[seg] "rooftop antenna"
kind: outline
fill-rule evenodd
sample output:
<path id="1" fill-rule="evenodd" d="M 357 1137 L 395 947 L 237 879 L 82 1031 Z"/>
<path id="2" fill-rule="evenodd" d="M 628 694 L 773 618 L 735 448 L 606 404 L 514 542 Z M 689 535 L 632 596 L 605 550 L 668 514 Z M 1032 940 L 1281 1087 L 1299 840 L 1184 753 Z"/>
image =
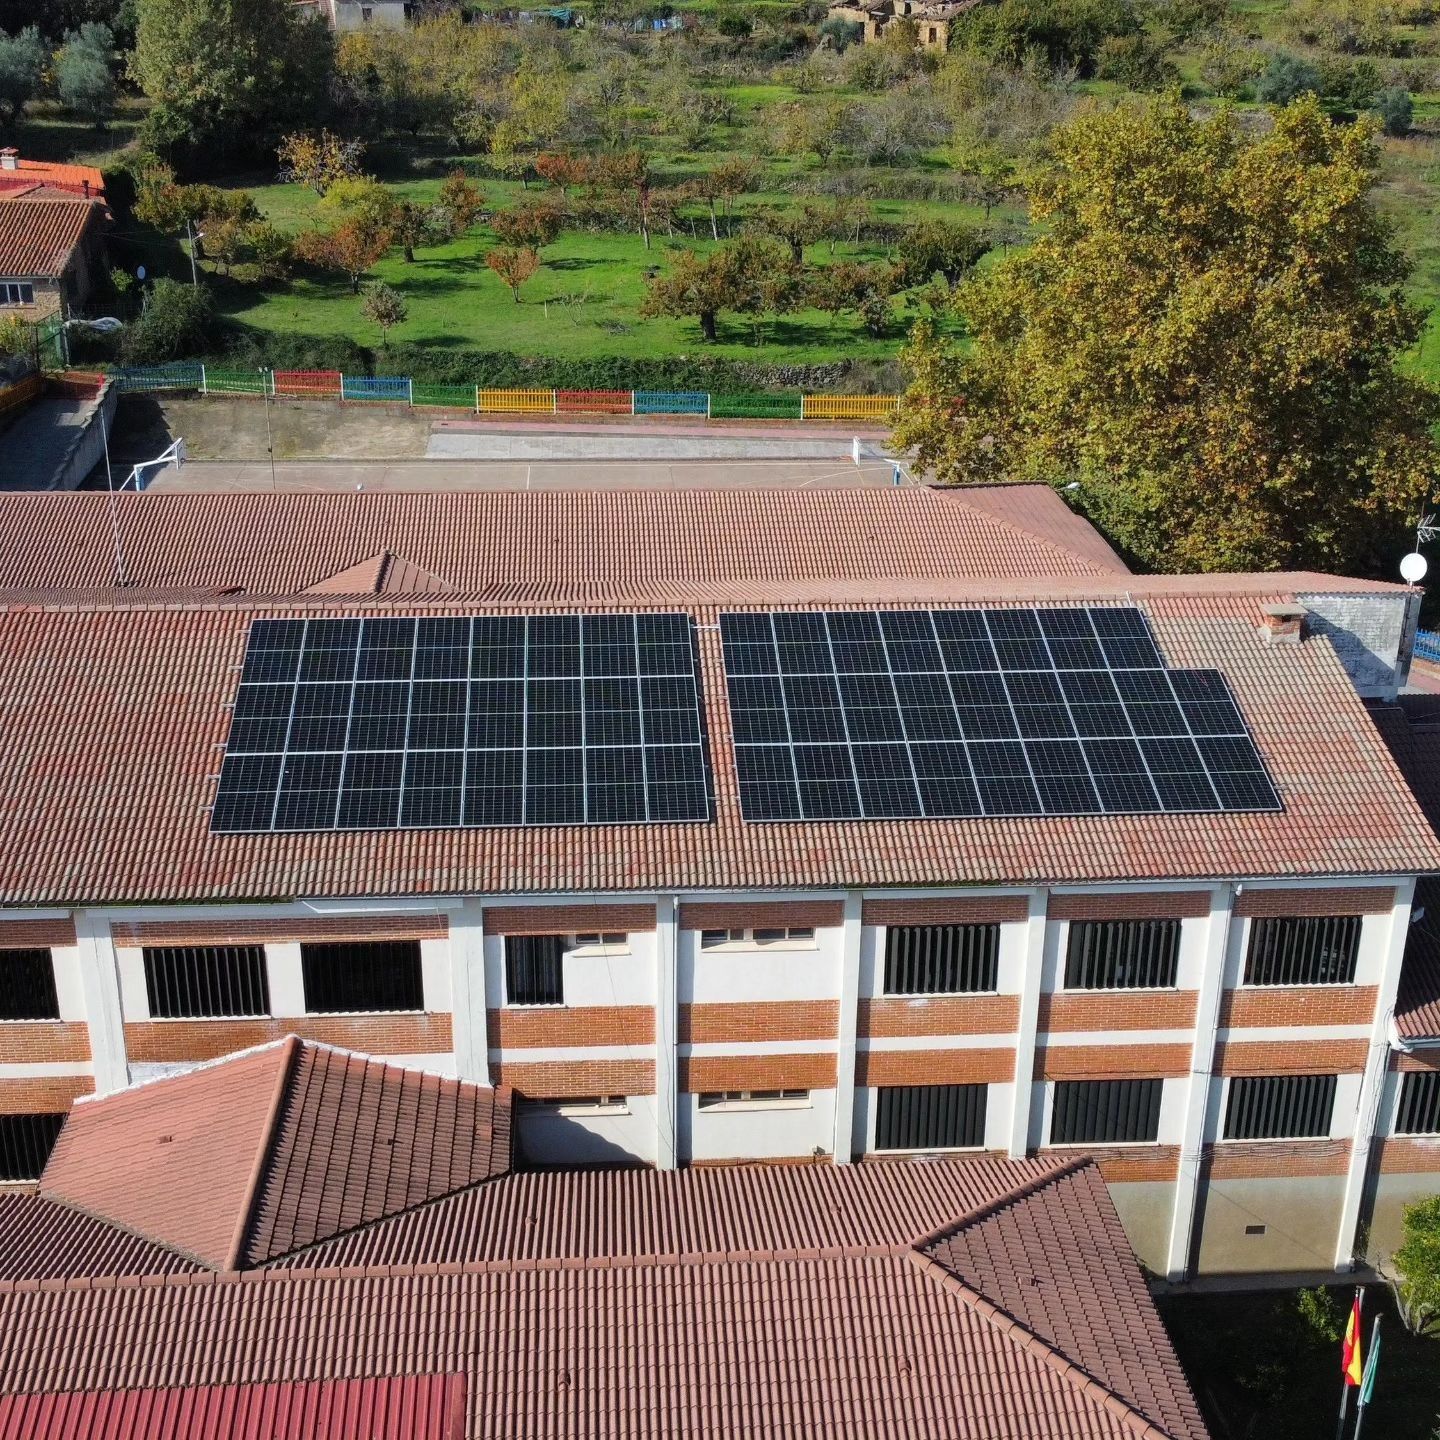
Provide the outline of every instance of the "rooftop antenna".
<path id="1" fill-rule="evenodd" d="M 1423 513 L 1416 526 L 1415 549 L 1400 560 L 1399 569 L 1403 580 L 1412 586 L 1418 584 L 1425 576 L 1428 570 L 1428 562 L 1420 552 L 1422 546 L 1440 538 L 1440 529 L 1434 516 Z"/>

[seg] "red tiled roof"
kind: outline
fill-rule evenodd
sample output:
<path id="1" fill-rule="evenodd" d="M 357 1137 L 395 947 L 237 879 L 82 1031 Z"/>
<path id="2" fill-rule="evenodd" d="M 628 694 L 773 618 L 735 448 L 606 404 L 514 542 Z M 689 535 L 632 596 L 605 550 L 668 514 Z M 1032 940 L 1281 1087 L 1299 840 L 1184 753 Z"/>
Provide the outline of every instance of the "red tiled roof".
<path id="1" fill-rule="evenodd" d="M 510 1164 L 509 1093 L 422 1074 L 292 1037 L 280 1042 L 74 1106 L 42 1178 L 41 1195 L 114 1223 L 215 1269 L 257 1264 L 502 1173 Z"/>
<path id="2" fill-rule="evenodd" d="M 381 552 L 359 563 L 309 585 L 300 593 L 309 594 L 355 595 L 366 594 L 419 594 L 452 592 L 454 585 L 389 552 Z"/>
<path id="3" fill-rule="evenodd" d="M 0 206 L 0 274 L 12 278 L 57 278 L 62 275 L 90 226 L 99 222 L 103 208 L 96 202 L 64 203 L 46 199 L 32 200 L 27 197 L 10 201 Z"/>
<path id="4" fill-rule="evenodd" d="M 0 1193 L 0 1281 L 107 1275 L 151 1275 L 194 1272 L 194 1263 L 161 1246 L 62 1204 L 27 1193 Z"/>
<path id="5" fill-rule="evenodd" d="M 17 179 L 23 182 L 41 181 L 83 196 L 88 185 L 88 197 L 104 197 L 104 179 L 102 171 L 95 167 L 56 162 L 50 162 L 21 158 L 15 171 L 0 170 L 0 189 Z"/>
<path id="6" fill-rule="evenodd" d="M 0 1350 L 0 1392 L 24 1392 L 334 1378 L 378 1373 L 464 1371 L 468 1384 L 466 1434 L 475 1437 L 725 1437 L 766 1434 L 889 1434 L 951 1440 L 1204 1439 L 1195 1401 L 1138 1271 L 1103 1182 L 1090 1167 L 997 1161 L 739 1168 L 698 1183 L 693 1172 L 509 1176 L 481 1190 L 516 1188 L 544 1177 L 554 1209 L 530 1217 L 578 1258 L 545 1264 L 530 1259 L 533 1226 L 513 1221 L 482 1239 L 494 1261 L 212 1277 L 0 1287 L 0 1327 L 14 1342 Z M 965 1244 L 984 1250 L 1014 1241 L 1016 1276 L 1031 1255 L 1048 1300 L 1019 1303 L 1004 1279 L 986 1294 L 965 1273 Z M 1062 1350 L 1045 1330 L 1059 1297 L 1069 1297 L 1098 1329 Z M 597 1211 L 589 1205 L 598 1185 L 622 1194 L 622 1202 Z M 916 1218 L 940 1215 L 945 1236 L 908 1230 Z M 956 1239 L 1000 1224 L 1010 1228 L 996 1239 Z M 648 1251 L 668 1234 L 683 1248 Z M 804 1232 L 806 1244 L 765 1247 Z M 623 1204 L 627 1183 L 642 1205 Z"/>
<path id="7" fill-rule="evenodd" d="M 0 1397 L 0 1440 L 192 1440 L 459 1440 L 464 1433 L 464 1379 L 455 1375 L 421 1375 L 294 1383 L 236 1384 Z"/>

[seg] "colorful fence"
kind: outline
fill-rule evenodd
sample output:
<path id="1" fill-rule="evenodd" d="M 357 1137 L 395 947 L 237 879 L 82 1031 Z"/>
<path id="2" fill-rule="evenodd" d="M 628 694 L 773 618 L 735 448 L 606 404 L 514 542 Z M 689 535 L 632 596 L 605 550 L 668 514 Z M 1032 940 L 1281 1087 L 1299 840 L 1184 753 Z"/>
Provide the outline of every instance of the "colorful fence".
<path id="1" fill-rule="evenodd" d="M 16 383 L 0 391 L 0 417 L 23 408 L 40 395 L 44 387 L 44 380 L 38 375 L 32 373 Z"/>
<path id="2" fill-rule="evenodd" d="M 1422 630 L 1417 631 L 1414 653 L 1415 658 L 1433 663 L 1440 664 L 1440 633 Z"/>
<path id="3" fill-rule="evenodd" d="M 854 395 L 751 392 L 730 394 L 699 392 L 474 387 L 454 384 L 432 384 L 396 376 L 349 376 L 337 371 L 234 371 L 192 363 L 142 369 L 116 369 L 112 375 L 121 393 L 192 390 L 202 394 L 261 395 L 463 409 L 479 414 L 523 414 L 677 416 L 735 419 L 765 419 L 888 422 L 899 397 L 891 395 Z"/>

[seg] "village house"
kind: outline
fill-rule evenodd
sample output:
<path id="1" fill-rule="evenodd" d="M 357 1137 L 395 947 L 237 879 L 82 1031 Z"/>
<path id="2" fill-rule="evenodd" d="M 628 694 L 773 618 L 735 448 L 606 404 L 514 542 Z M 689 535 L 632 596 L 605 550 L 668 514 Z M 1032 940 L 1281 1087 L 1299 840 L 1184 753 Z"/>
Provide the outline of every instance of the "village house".
<path id="1" fill-rule="evenodd" d="M 102 200 L 81 198 L 46 181 L 36 180 L 19 192 L 0 191 L 0 317 L 18 316 L 31 322 L 57 313 L 68 315 L 83 309 L 103 276 L 106 213 Z"/>

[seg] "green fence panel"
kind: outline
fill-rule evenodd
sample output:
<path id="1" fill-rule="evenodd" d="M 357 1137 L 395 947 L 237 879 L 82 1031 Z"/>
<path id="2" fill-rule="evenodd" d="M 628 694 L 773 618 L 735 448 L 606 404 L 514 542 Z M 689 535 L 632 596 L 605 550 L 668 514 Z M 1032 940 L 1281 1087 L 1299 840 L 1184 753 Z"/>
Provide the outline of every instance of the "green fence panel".
<path id="1" fill-rule="evenodd" d="M 766 394 L 757 392 L 725 395 L 712 393 L 710 401 L 710 414 L 712 418 L 771 418 L 800 419 L 802 414 L 802 401 L 799 393 Z"/>
<path id="2" fill-rule="evenodd" d="M 240 371 L 217 370 L 207 367 L 205 373 L 205 386 L 207 394 L 245 394 L 262 395 L 268 392 L 268 376 L 260 370 Z"/>
<path id="3" fill-rule="evenodd" d="M 474 411 L 476 402 L 476 392 L 474 386 L 447 384 L 428 384 L 416 383 L 413 387 L 413 405 L 418 406 L 440 406 L 462 408 Z"/>

